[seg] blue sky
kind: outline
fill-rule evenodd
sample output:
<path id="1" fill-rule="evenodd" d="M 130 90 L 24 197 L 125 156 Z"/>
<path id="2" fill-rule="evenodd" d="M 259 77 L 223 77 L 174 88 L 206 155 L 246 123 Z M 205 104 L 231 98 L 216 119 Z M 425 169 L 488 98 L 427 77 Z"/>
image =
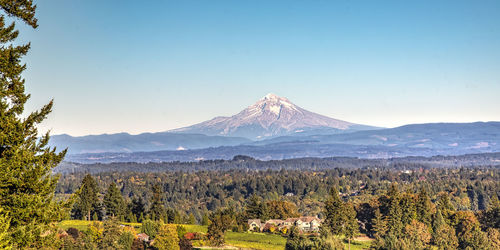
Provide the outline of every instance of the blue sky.
<path id="1" fill-rule="evenodd" d="M 40 129 L 52 129 L 53 134 L 67 133 L 73 135 L 125 132 L 133 133 L 163 131 L 203 121 L 217 116 L 234 114 L 270 92 L 286 97 L 305 109 L 335 118 L 363 124 L 390 127 L 411 123 L 442 122 L 500 121 L 500 1 L 212 1 L 75 1 L 38 1 L 39 28 L 34 31 L 20 24 L 21 41 L 32 41 L 32 49 L 25 60 L 29 68 L 26 72 L 27 90 L 33 95 L 26 110 L 32 110 L 55 98 L 54 111 Z"/>

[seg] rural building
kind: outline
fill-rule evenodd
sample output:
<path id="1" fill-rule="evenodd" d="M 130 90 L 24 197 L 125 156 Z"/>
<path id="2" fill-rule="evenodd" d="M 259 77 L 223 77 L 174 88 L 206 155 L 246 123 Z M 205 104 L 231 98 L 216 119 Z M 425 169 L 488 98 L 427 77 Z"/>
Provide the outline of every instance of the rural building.
<path id="1" fill-rule="evenodd" d="M 287 218 L 286 220 L 276 219 L 272 219 L 268 220 L 264 223 L 261 222 L 260 219 L 252 219 L 248 220 L 249 231 L 265 231 L 274 226 L 279 230 L 283 228 L 288 228 L 295 226 L 301 230 L 305 232 L 318 231 L 321 224 L 321 220 L 316 217 L 307 216 L 296 218 Z"/>

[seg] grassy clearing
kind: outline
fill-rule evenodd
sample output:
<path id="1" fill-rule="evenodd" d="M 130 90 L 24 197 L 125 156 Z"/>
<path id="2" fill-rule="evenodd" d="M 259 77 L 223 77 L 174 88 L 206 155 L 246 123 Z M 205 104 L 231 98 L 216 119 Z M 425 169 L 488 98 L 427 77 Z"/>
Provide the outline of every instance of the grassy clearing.
<path id="1" fill-rule="evenodd" d="M 355 250 L 368 249 L 370 248 L 371 241 L 351 241 L 351 250 Z M 348 250 L 348 243 L 346 242 L 344 242 L 346 250 L 347 248 Z"/>
<path id="2" fill-rule="evenodd" d="M 65 229 L 63 230 L 67 230 L 69 228 L 75 228 L 81 231 L 85 231 L 90 223 L 89 221 L 79 220 L 63 220 L 65 221 L 61 221 L 58 225 L 59 227 Z"/>
<path id="3" fill-rule="evenodd" d="M 285 247 L 286 242 L 286 238 L 278 235 L 274 235 L 261 233 L 246 233 L 230 232 L 226 232 L 226 243 L 232 246 L 244 248 L 262 249 L 283 250 Z"/>
<path id="4" fill-rule="evenodd" d="M 373 240 L 369 238 L 365 237 L 360 237 L 359 240 L 352 240 L 350 246 L 351 244 L 351 250 L 355 250 L 368 249 L 370 248 L 371 243 Z M 348 241 L 343 237 L 341 237 L 345 246 L 345 249 L 348 249 Z"/>

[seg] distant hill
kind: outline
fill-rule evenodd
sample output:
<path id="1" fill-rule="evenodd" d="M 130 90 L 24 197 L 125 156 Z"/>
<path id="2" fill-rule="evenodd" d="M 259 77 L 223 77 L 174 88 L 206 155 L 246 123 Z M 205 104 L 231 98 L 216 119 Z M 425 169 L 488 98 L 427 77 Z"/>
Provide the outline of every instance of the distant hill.
<path id="1" fill-rule="evenodd" d="M 95 135 L 91 135 L 78 137 L 74 137 L 67 135 L 57 135 L 51 136 L 50 143 L 51 146 L 56 146 L 59 149 L 69 148 L 68 154 L 124 152 L 134 152 L 151 151 L 170 150 L 179 151 L 191 149 L 196 149 L 212 147 L 238 145 L 251 142 L 249 139 L 236 137 L 214 136 L 210 136 L 199 134 L 183 134 L 164 132 L 158 133 L 145 133 L 137 135 L 131 135 L 126 133 Z"/>
<path id="2" fill-rule="evenodd" d="M 264 160 L 309 157 L 321 157 L 344 156 L 368 158 L 387 158 L 394 157 L 417 156 L 455 155 L 481 153 L 500 152 L 500 122 L 479 122 L 477 123 L 444 123 L 408 125 L 390 129 L 383 129 L 331 135 L 297 136 L 289 136 L 254 142 L 247 142 L 243 145 L 226 146 L 178 151 L 174 150 L 151 152 L 118 153 L 85 154 L 68 156 L 66 160 L 78 162 L 115 162 L 133 161 L 142 162 L 157 161 L 195 161 L 201 159 L 230 159 L 236 155 L 245 155 Z"/>

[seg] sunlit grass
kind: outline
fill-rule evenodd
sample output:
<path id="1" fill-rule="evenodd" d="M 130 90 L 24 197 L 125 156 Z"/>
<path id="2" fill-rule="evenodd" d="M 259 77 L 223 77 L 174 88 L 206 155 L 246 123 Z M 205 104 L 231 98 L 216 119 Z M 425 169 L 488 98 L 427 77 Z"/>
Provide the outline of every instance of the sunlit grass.
<path id="1" fill-rule="evenodd" d="M 226 243 L 232 246 L 245 248 L 262 249 L 272 249 L 281 250 L 285 248 L 286 238 L 279 235 L 275 235 L 262 233 L 250 233 L 226 232 Z"/>

